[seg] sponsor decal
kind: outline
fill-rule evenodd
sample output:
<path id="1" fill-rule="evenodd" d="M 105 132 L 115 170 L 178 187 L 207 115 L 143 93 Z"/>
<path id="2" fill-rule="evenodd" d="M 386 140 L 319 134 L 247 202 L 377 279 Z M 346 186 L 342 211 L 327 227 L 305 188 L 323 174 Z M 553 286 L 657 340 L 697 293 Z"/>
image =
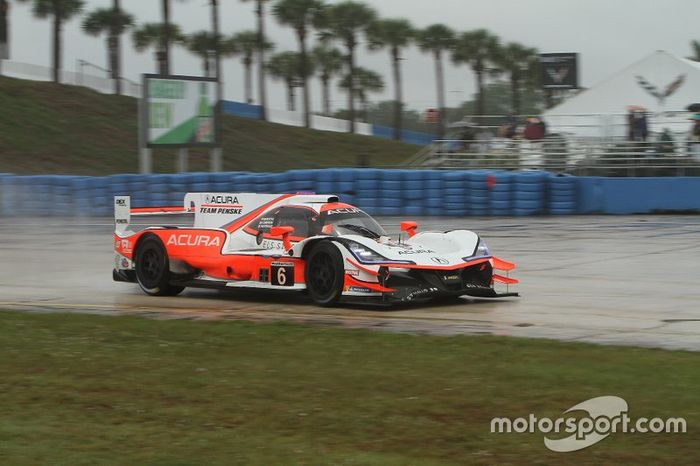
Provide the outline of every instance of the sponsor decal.
<path id="1" fill-rule="evenodd" d="M 419 289 L 408 294 L 405 299 L 408 301 L 425 294 L 433 293 L 438 291 L 438 289 L 434 287 L 430 287 L 430 288 Z"/>
<path id="2" fill-rule="evenodd" d="M 225 195 L 207 194 L 205 197 L 205 202 L 208 204 L 238 204 L 239 202 L 237 196 L 229 195 Z"/>
<path id="3" fill-rule="evenodd" d="M 398 251 L 398 254 L 401 255 L 422 254 L 423 253 L 434 253 L 435 251 L 427 249 L 423 249 L 419 248 L 417 249 L 409 249 Z"/>
<path id="4" fill-rule="evenodd" d="M 242 215 L 242 208 L 233 208 L 211 207 L 200 207 L 200 214 L 214 214 L 237 215 Z"/>
<path id="5" fill-rule="evenodd" d="M 167 245 L 188 246 L 196 246 L 215 247 L 221 246 L 220 237 L 218 236 L 187 234 L 176 234 L 168 237 Z"/>
<path id="6" fill-rule="evenodd" d="M 351 276 L 359 276 L 360 272 L 359 270 L 355 269 L 347 269 L 346 268 L 345 273 Z"/>
<path id="7" fill-rule="evenodd" d="M 126 200 L 124 199 L 119 198 L 118 200 L 117 198 L 115 202 L 117 206 L 126 206 Z"/>
<path id="8" fill-rule="evenodd" d="M 116 222 L 118 224 L 128 224 L 128 221 L 125 219 L 116 219 L 115 223 Z"/>
<path id="9" fill-rule="evenodd" d="M 431 261 L 432 261 L 438 264 L 444 265 L 449 264 L 449 261 L 446 259 L 439 257 L 431 257 Z"/>
<path id="10" fill-rule="evenodd" d="M 353 286 L 349 286 L 347 289 L 347 291 L 353 292 L 370 293 L 373 291 L 368 288 L 364 287 Z"/>
<path id="11" fill-rule="evenodd" d="M 283 250 L 284 246 L 281 240 L 263 240 L 260 244 L 261 247 L 265 249 L 279 249 Z"/>
<path id="12" fill-rule="evenodd" d="M 361 210 L 357 208 L 339 208 L 337 209 L 332 209 L 327 211 L 328 216 L 329 215 L 348 214 L 350 214 L 361 213 Z"/>

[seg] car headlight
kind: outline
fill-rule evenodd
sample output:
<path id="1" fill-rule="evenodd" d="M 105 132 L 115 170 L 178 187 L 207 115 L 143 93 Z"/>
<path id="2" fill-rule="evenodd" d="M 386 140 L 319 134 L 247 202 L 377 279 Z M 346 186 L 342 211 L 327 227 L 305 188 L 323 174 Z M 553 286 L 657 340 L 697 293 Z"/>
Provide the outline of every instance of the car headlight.
<path id="1" fill-rule="evenodd" d="M 463 258 L 463 260 L 468 261 L 470 258 L 477 257 L 491 256 L 490 252 L 488 247 L 484 241 L 480 239 L 474 252 L 472 256 Z"/>
<path id="2" fill-rule="evenodd" d="M 354 256 L 359 260 L 363 262 L 384 262 L 389 260 L 374 251 L 359 243 L 353 242 L 348 242 L 347 246 Z"/>

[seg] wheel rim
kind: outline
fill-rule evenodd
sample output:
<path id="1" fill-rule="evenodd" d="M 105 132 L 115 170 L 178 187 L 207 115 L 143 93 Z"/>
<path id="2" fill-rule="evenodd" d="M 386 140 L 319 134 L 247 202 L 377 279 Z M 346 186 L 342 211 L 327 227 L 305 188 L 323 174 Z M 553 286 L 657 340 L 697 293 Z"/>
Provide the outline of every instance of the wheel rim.
<path id="1" fill-rule="evenodd" d="M 144 252 L 142 258 L 141 256 L 142 266 L 143 278 L 150 282 L 153 281 L 157 281 L 160 276 L 162 272 L 162 261 L 161 261 L 158 253 L 153 249 L 149 249 Z"/>
<path id="2" fill-rule="evenodd" d="M 333 269 L 332 258 L 327 254 L 319 254 L 314 259 L 311 265 L 310 276 L 315 292 L 316 291 L 321 295 L 325 295 L 332 292 L 335 280 L 335 273 Z"/>

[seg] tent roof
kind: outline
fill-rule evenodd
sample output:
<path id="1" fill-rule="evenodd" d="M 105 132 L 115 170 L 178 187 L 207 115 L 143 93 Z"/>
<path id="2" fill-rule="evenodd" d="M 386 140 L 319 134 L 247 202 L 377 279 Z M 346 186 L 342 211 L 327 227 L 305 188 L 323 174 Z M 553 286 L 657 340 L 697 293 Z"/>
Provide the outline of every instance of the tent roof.
<path id="1" fill-rule="evenodd" d="M 657 51 L 619 71 L 617 73 L 544 113 L 545 117 L 549 115 L 612 114 L 626 113 L 627 106 L 634 105 L 642 106 L 651 112 L 670 111 L 683 111 L 691 103 L 700 102 L 700 63 L 676 56 L 664 51 Z M 685 79 L 678 89 L 662 103 L 639 84 L 639 77 L 662 92 L 671 84 L 678 80 L 682 75 Z"/>

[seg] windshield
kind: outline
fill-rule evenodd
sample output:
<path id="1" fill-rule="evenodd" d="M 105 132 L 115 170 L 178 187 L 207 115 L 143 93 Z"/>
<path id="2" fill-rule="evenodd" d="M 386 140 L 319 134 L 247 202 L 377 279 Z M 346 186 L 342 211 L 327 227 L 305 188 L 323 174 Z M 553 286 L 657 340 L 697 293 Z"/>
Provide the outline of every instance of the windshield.
<path id="1" fill-rule="evenodd" d="M 387 235 L 383 228 L 373 219 L 368 215 L 359 209 L 353 207 L 343 208 L 332 209 L 320 214 L 319 223 L 322 234 L 339 235 L 355 234 L 374 239 Z"/>

